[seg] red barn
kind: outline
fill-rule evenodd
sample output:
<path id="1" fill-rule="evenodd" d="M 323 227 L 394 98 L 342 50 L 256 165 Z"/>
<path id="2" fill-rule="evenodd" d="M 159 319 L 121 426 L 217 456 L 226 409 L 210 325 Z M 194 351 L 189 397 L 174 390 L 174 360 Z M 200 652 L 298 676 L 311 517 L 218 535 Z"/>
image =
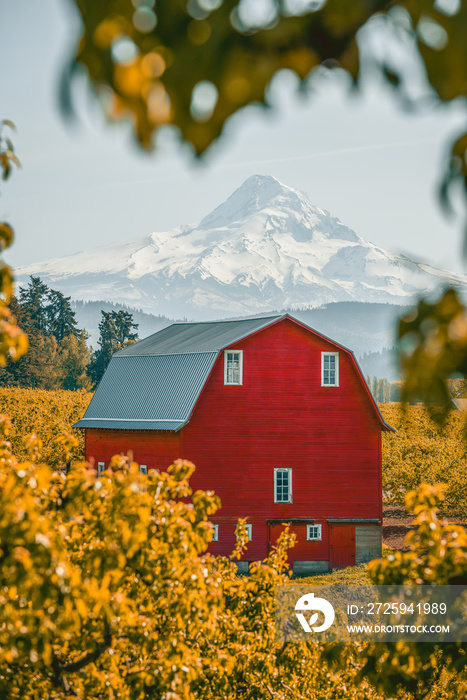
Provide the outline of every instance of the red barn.
<path id="1" fill-rule="evenodd" d="M 193 489 L 212 489 L 221 497 L 222 507 L 213 520 L 216 530 L 211 552 L 228 555 L 234 547 L 236 521 L 240 517 L 248 517 L 250 542 L 240 569 L 246 571 L 249 561 L 264 559 L 286 521 L 297 535 L 297 545 L 289 552 L 295 573 L 324 571 L 370 560 L 381 554 L 382 495 L 381 474 L 381 432 L 394 430 L 385 422 L 369 390 L 352 352 L 288 315 L 232 321 L 175 324 L 115 354 L 108 367 L 85 414 L 75 427 L 85 428 L 86 459 L 93 457 L 102 470 L 114 454 L 132 452 L 142 469 L 165 469 L 175 458 L 188 458 L 198 466 L 192 480 Z"/>

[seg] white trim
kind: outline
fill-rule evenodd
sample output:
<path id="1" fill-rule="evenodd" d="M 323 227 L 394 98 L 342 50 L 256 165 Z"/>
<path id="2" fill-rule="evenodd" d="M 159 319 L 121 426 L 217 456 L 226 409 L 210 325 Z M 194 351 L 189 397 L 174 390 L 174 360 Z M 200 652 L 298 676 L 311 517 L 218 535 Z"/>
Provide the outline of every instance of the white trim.
<path id="1" fill-rule="evenodd" d="M 212 524 L 214 532 L 213 531 L 213 535 L 212 542 L 215 542 L 219 541 L 219 525 L 217 524 Z"/>
<path id="2" fill-rule="evenodd" d="M 322 539 L 322 525 L 320 524 L 308 524 L 307 527 L 307 538 L 306 536 L 307 541 L 321 541 Z M 312 528 L 317 530 L 317 536 L 315 537 L 310 536 L 311 532 L 312 532 Z"/>
<path id="3" fill-rule="evenodd" d="M 147 465 L 140 464 L 139 467 L 139 469 L 140 473 L 145 474 L 147 475 L 148 471 L 148 469 Z"/>
<path id="4" fill-rule="evenodd" d="M 251 541 L 252 539 L 252 524 L 250 523 L 246 523 L 245 525 L 246 533 L 247 531 L 248 540 Z"/>
<path id="5" fill-rule="evenodd" d="M 105 462 L 98 462 L 98 476 L 100 476 L 105 469 Z"/>
<path id="6" fill-rule="evenodd" d="M 236 385 L 236 386 L 243 385 L 243 350 L 224 350 L 224 385 L 227 385 L 231 386 Z M 239 366 L 240 382 L 227 382 L 227 354 L 239 354 Z"/>
<path id="7" fill-rule="evenodd" d="M 339 387 L 339 352 L 321 352 L 321 387 Z M 326 385 L 324 382 L 324 357 L 334 356 L 336 358 L 335 367 L 335 374 L 336 382 L 332 384 L 327 383 Z"/>
<path id="8" fill-rule="evenodd" d="M 292 468 L 274 468 L 274 503 L 293 503 L 292 484 Z M 289 496 L 288 500 L 278 500 L 277 495 L 278 497 L 277 490 L 277 474 L 280 472 L 287 472 L 289 475 L 288 482 Z"/>

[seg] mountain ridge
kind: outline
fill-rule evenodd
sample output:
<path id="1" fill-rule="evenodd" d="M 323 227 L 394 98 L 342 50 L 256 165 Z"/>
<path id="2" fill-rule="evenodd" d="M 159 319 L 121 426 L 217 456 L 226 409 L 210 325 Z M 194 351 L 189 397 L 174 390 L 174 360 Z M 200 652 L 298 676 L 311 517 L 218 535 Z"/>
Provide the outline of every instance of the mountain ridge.
<path id="1" fill-rule="evenodd" d="M 446 284 L 457 287 L 464 295 L 467 290 L 467 278 L 389 252 L 364 240 L 332 214 L 312 204 L 304 193 L 281 183 L 271 176 L 253 175 L 223 202 L 197 224 L 181 226 L 170 231 L 147 234 L 121 242 L 19 268 L 16 277 L 23 284 L 30 275 L 38 275 L 48 284 L 77 299 L 88 301 L 104 300 L 139 307 L 145 312 L 204 320 L 209 318 L 267 313 L 279 308 L 315 308 L 331 302 L 354 301 L 405 305 L 412 303 L 418 294 L 436 290 Z"/>

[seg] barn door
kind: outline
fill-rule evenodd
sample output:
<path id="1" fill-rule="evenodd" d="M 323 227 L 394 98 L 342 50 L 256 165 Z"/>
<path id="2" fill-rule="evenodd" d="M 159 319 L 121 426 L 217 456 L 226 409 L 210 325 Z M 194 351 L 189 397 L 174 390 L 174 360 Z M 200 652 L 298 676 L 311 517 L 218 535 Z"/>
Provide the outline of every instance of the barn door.
<path id="1" fill-rule="evenodd" d="M 329 552 L 330 566 L 332 569 L 337 568 L 343 568 L 348 566 L 355 565 L 355 525 L 351 524 L 329 523 Z"/>

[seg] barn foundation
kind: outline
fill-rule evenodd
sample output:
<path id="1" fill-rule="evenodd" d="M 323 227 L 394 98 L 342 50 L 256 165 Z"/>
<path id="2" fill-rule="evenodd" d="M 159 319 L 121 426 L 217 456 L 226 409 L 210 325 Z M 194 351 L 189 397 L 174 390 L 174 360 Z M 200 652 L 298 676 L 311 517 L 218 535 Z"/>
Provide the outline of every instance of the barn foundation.
<path id="1" fill-rule="evenodd" d="M 307 575 L 311 575 L 321 573 L 326 573 L 330 570 L 329 561 L 325 560 L 315 561 L 298 560 L 293 562 L 293 574 L 302 576 Z"/>
<path id="2" fill-rule="evenodd" d="M 356 564 L 365 563 L 382 556 L 382 525 L 374 525 L 372 526 L 355 526 L 355 533 L 356 557 Z"/>

